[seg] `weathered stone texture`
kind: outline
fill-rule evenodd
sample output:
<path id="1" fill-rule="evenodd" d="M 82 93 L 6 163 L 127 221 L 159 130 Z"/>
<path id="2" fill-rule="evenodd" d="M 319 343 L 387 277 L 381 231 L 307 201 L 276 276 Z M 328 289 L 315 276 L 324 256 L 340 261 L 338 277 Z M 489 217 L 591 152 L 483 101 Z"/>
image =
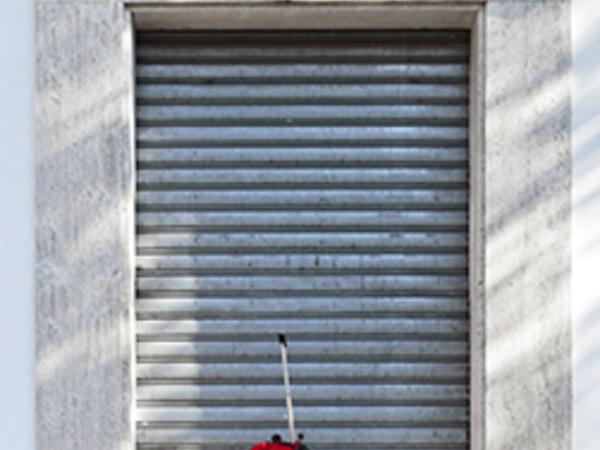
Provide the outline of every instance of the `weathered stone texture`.
<path id="1" fill-rule="evenodd" d="M 37 227 L 37 447 L 46 450 L 119 448 L 127 427 L 130 390 L 128 384 L 125 324 L 131 283 L 127 233 L 129 200 L 126 193 L 131 169 L 129 150 L 129 132 L 124 105 L 128 86 L 127 73 L 122 54 L 123 12 L 119 6 L 87 3 L 76 4 L 42 2 L 36 6 L 37 83 L 36 190 Z"/>
<path id="2" fill-rule="evenodd" d="M 570 152 L 570 40 L 568 4 L 545 4 L 492 2 L 487 6 L 486 93 L 485 143 L 486 147 L 486 325 L 486 449 L 570 449 L 570 412 L 571 408 L 570 363 Z"/>

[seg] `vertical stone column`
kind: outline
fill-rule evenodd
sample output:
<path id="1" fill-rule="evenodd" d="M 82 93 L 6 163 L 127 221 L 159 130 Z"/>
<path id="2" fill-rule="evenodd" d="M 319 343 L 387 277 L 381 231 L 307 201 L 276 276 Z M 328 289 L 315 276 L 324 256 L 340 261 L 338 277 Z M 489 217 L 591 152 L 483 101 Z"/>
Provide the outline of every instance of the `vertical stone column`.
<path id="1" fill-rule="evenodd" d="M 492 1 L 487 5 L 485 86 L 486 92 L 485 144 L 486 270 L 486 394 L 485 399 L 486 449 L 566 450 L 571 448 L 571 369 L 570 260 L 571 249 L 570 220 L 570 5 L 568 1 L 532 1 Z"/>
<path id="2" fill-rule="evenodd" d="M 107 1 L 51 1 L 36 2 L 36 116 L 37 302 L 36 307 L 37 327 L 37 448 L 47 450 L 86 449 L 91 450 L 129 448 L 131 391 L 130 380 L 131 341 L 128 330 L 132 281 L 131 236 L 131 182 L 130 127 L 128 110 L 130 68 L 123 56 L 127 53 L 127 19 L 121 4 Z"/>

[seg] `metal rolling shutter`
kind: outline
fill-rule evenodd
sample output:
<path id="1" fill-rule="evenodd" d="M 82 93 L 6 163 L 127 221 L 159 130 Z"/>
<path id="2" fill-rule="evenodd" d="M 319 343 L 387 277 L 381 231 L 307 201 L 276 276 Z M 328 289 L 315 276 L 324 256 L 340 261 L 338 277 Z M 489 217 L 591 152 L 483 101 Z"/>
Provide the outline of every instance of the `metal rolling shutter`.
<path id="1" fill-rule="evenodd" d="M 467 119 L 468 33 L 457 31 L 391 31 L 385 32 L 141 32 L 137 41 L 137 441 L 140 449 L 244 449 L 278 431 L 287 437 L 283 381 L 276 334 L 283 331 L 288 336 L 290 369 L 297 426 L 313 450 L 340 449 L 468 449 L 468 202 Z"/>

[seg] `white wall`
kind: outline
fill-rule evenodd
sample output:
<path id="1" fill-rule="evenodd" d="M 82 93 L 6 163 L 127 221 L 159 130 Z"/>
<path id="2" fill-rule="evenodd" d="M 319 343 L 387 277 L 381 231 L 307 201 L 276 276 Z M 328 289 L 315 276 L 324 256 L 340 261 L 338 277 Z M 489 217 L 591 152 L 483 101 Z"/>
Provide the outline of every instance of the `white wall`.
<path id="1" fill-rule="evenodd" d="M 33 52 L 33 7 L 30 1 L 16 0 L 4 5 L 0 21 L 0 138 L 0 287 L 0 368 L 0 440 L 3 448 L 33 449 L 35 445 L 34 383 L 34 243 L 33 179 L 34 175 L 33 140 L 34 134 L 33 111 L 34 69 Z M 573 273 L 574 351 L 574 404 L 575 450 L 593 450 L 600 440 L 600 107 L 600 0 L 572 0 L 573 60 L 573 176 L 573 234 L 574 238 Z"/>
<path id="2" fill-rule="evenodd" d="M 572 0 L 573 60 L 573 174 L 574 178 L 573 191 L 573 247 L 573 315 L 575 328 L 574 337 L 574 450 L 597 450 L 600 442 L 600 51 L 600 0 Z"/>
<path id="3" fill-rule="evenodd" d="M 35 448 L 35 426 L 34 403 L 35 394 L 34 369 L 34 213 L 33 193 L 34 173 L 34 104 L 33 3 L 26 0 L 12 0 L 3 4 L 0 21 L 0 287 L 0 447 L 10 449 L 30 450 Z"/>

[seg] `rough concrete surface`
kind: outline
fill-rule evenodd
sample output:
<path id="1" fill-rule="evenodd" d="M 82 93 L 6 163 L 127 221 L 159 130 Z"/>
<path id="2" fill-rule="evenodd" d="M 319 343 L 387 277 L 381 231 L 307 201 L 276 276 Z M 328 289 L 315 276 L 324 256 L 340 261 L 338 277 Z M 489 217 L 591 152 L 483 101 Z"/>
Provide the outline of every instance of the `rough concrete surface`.
<path id="1" fill-rule="evenodd" d="M 486 98 L 486 197 L 486 386 L 486 449 L 570 449 L 571 385 L 570 335 L 570 53 L 569 4 L 494 3 L 487 5 Z"/>
<path id="2" fill-rule="evenodd" d="M 123 15 L 120 7 L 106 4 L 43 2 L 36 6 L 37 86 L 36 112 L 37 118 L 36 148 L 37 278 L 36 332 L 37 336 L 37 448 L 46 450 L 85 449 L 116 449 L 127 436 L 130 391 L 125 324 L 131 279 L 128 252 L 128 199 L 126 191 L 131 167 L 129 160 L 129 128 L 122 101 L 128 89 L 122 54 Z"/>

